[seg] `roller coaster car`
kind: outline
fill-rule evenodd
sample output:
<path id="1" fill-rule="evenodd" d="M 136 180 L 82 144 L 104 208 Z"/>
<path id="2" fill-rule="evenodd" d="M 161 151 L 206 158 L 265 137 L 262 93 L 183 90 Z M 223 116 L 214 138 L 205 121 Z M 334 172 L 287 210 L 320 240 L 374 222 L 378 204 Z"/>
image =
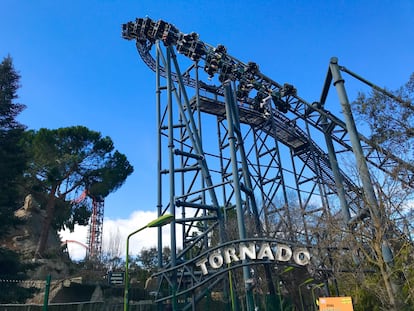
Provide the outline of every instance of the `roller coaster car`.
<path id="1" fill-rule="evenodd" d="M 166 27 L 167 23 L 161 20 L 159 20 L 159 21 L 155 23 L 150 34 L 151 37 L 155 39 L 160 37 L 163 35 L 165 27 Z"/>
<path id="2" fill-rule="evenodd" d="M 176 42 L 177 47 L 176 45 L 177 52 L 186 56 L 190 58 L 194 61 L 198 61 L 202 56 L 206 54 L 206 51 L 204 43 L 198 40 L 198 34 L 194 32 L 193 32 L 189 34 L 181 34 L 181 35 Z"/>
<path id="3" fill-rule="evenodd" d="M 164 28 L 164 30 L 162 34 L 162 40 L 166 46 L 176 44 L 179 38 L 179 34 L 180 34 L 177 28 L 174 26 L 170 24 L 166 24 Z"/>
<path id="4" fill-rule="evenodd" d="M 221 67 L 221 73 L 220 71 L 219 81 L 222 82 L 223 82 L 229 79 L 234 81 L 235 77 L 233 73 L 235 68 L 235 64 L 233 61 L 229 60 L 226 61 L 224 61 Z"/>
<path id="5" fill-rule="evenodd" d="M 279 111 L 283 113 L 287 113 L 290 108 L 290 104 L 286 102 L 281 99 L 281 93 L 280 93 L 276 91 L 272 91 L 271 96 L 273 102 L 275 106 Z"/>
<path id="6" fill-rule="evenodd" d="M 128 23 L 122 25 L 122 36 L 124 39 L 131 40 L 136 38 L 136 32 L 133 30 L 137 29 L 135 28 L 136 24 L 132 22 L 128 22 Z"/>
<path id="7" fill-rule="evenodd" d="M 254 74 L 257 74 L 259 71 L 259 66 L 254 62 L 248 62 L 247 67 L 247 72 Z"/>
<path id="8" fill-rule="evenodd" d="M 297 93 L 297 91 L 295 87 L 294 86 L 287 83 L 286 82 L 280 90 L 280 93 L 281 97 L 290 96 L 295 96 Z"/>
<path id="9" fill-rule="evenodd" d="M 149 18 L 146 18 L 142 19 L 137 19 L 137 31 L 139 27 L 139 38 L 145 38 L 151 41 L 155 41 L 156 38 L 152 37 L 151 35 L 155 26 L 155 23 Z"/>
<path id="10" fill-rule="evenodd" d="M 272 97 L 274 103 L 276 107 L 279 111 L 283 113 L 287 113 L 291 106 L 290 105 L 290 104 L 280 99 L 276 99 Z"/>
<path id="11" fill-rule="evenodd" d="M 214 76 L 214 74 L 218 71 L 219 67 L 219 59 L 217 59 L 216 55 L 211 53 L 207 55 L 205 62 L 204 71 L 208 74 L 210 78 Z"/>

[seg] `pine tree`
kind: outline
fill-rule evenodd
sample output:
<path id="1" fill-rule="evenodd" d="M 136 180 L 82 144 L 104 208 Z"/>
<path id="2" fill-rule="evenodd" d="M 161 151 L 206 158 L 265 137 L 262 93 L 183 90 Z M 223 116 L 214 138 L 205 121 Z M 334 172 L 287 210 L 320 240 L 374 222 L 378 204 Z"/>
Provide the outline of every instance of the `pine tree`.
<path id="1" fill-rule="evenodd" d="M 0 235 L 7 233 L 8 229 L 16 223 L 16 219 L 14 213 L 22 204 L 22 198 L 19 194 L 18 188 L 19 182 L 25 168 L 26 157 L 20 142 L 26 128 L 15 119 L 26 106 L 16 102 L 19 85 L 20 76 L 13 67 L 12 59 L 9 55 L 0 64 Z M 22 287 L 19 282 L 25 280 L 27 276 L 25 271 L 31 267 L 21 262 L 19 256 L 16 252 L 0 247 L 0 303 L 10 303 L 23 302 L 34 294 L 34 289 Z"/>
<path id="2" fill-rule="evenodd" d="M 31 265 L 26 263 L 21 262 L 17 253 L 7 249 L 0 248 L 0 303 L 23 303 L 37 291 L 34 287 L 19 286 L 24 283 L 27 278 L 25 271 L 31 268 Z"/>
<path id="3" fill-rule="evenodd" d="M 19 83 L 20 77 L 14 68 L 12 62 L 12 58 L 8 55 L 0 65 L 0 160 L 0 234 L 6 232 L 9 226 L 13 225 L 14 221 L 14 211 L 21 206 L 21 198 L 18 193 L 17 181 L 21 176 L 25 166 L 26 159 L 23 149 L 18 143 L 22 137 L 25 127 L 15 119 L 25 107 L 24 105 L 16 102 L 17 97 L 17 91 L 20 86 Z"/>
<path id="4" fill-rule="evenodd" d="M 40 236 L 36 256 L 42 257 L 47 249 L 47 240 L 50 229 L 58 230 L 65 228 L 73 229 L 75 224 L 85 224 L 90 214 L 87 210 L 81 209 L 73 202 L 74 194 L 86 190 L 89 196 L 103 199 L 112 192 L 122 186 L 128 176 L 133 172 L 133 168 L 128 161 L 126 156 L 115 150 L 111 138 L 102 136 L 99 132 L 92 131 L 83 126 L 75 126 L 52 130 L 44 128 L 37 131 L 27 131 L 25 137 L 25 144 L 30 157 L 28 168 L 25 172 L 26 183 L 30 186 L 29 190 L 45 211 L 46 215 Z"/>

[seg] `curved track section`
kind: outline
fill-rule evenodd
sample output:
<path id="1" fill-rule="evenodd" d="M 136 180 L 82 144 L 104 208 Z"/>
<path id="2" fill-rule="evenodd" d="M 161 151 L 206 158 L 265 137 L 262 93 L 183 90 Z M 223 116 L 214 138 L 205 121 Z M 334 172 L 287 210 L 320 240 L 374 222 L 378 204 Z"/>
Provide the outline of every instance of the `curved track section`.
<path id="1" fill-rule="evenodd" d="M 261 73 L 257 64 L 253 62 L 246 64 L 228 54 L 226 48 L 222 45 L 214 47 L 198 39 L 199 35 L 193 32 L 188 34 L 182 33 L 173 25 L 162 20 L 154 21 L 149 18 L 137 18 L 135 22 L 130 22 L 123 25 L 122 32 L 123 39 L 136 40 L 138 52 L 143 60 L 151 70 L 155 71 L 156 63 L 150 52 L 155 42 L 159 40 L 167 46 L 175 46 L 178 53 L 182 54 L 196 62 L 204 62 L 204 70 L 210 78 L 216 75 L 220 83 L 229 80 L 238 82 L 237 97 L 240 102 L 247 104 L 256 110 L 260 109 L 260 105 L 265 98 L 270 97 L 276 110 L 286 114 L 289 110 L 296 118 L 304 119 L 322 132 L 326 131 L 322 120 L 329 120 L 329 131 L 333 140 L 340 144 L 348 151 L 352 149 L 346 138 L 347 132 L 345 124 L 327 111 L 317 103 L 308 103 L 297 95 L 296 89 L 292 85 L 286 84 L 282 85 Z M 366 160 L 374 166 L 391 175 L 399 168 L 401 172 L 398 178 L 407 186 L 414 187 L 414 166 L 401 160 L 390 152 L 373 143 L 363 135 L 359 134 L 366 156 Z M 222 95 L 223 91 L 221 86 L 213 86 L 185 75 L 183 81 L 187 86 L 200 88 L 211 93 Z M 165 77 L 165 69 L 161 67 L 161 75 Z M 177 75 L 173 72 L 172 77 L 177 80 Z"/>
<path id="2" fill-rule="evenodd" d="M 249 261 L 233 267 L 223 267 L 202 278 L 196 264 L 199 259 L 221 251 L 219 246 L 230 245 L 236 240 L 247 240 L 251 238 L 281 240 L 294 247 L 305 247 L 312 251 L 312 278 L 316 270 L 321 272 L 326 280 L 333 277 L 332 249 L 341 249 L 341 234 L 329 232 L 330 221 L 343 225 L 343 219 L 354 228 L 369 216 L 365 203 L 363 192 L 356 180 L 344 172 L 333 157 L 346 155 L 352 157 L 353 150 L 345 123 L 325 109 L 324 103 L 328 90 L 324 89 L 320 102 L 309 103 L 298 96 L 295 87 L 289 84 L 280 84 L 261 73 L 255 62 L 244 63 L 229 54 L 223 44 L 214 47 L 200 40 L 197 33 L 182 34 L 174 25 L 161 20 L 155 21 L 149 18 L 139 18 L 122 26 L 122 38 L 135 41 L 138 53 L 146 65 L 156 73 L 158 148 L 158 183 L 157 208 L 160 215 L 168 211 L 176 217 L 171 229 L 171 261 L 158 274 L 157 302 L 166 301 L 181 296 L 186 305 L 182 309 L 194 308 L 209 290 L 232 291 L 235 280 L 244 282 L 246 297 L 252 294 L 252 269 L 261 270 L 266 280 L 266 291 L 276 294 L 273 279 L 278 278 L 273 265 L 283 270 L 283 265 L 266 263 L 261 267 L 249 267 Z M 366 162 L 372 167 L 397 178 L 405 186 L 414 187 L 414 167 L 371 142 L 364 135 L 358 134 Z M 243 278 L 239 272 L 229 273 L 235 267 L 243 268 Z M 183 244 L 178 246 L 177 238 L 181 235 Z M 187 69 L 181 73 L 180 65 L 186 65 Z M 159 250 L 164 245 L 159 235 Z M 299 273 L 306 274 L 306 270 L 301 266 Z M 175 51 L 182 55 L 179 62 Z M 395 171 L 402 172 L 395 177 Z M 326 146 L 319 143 L 325 140 Z"/>

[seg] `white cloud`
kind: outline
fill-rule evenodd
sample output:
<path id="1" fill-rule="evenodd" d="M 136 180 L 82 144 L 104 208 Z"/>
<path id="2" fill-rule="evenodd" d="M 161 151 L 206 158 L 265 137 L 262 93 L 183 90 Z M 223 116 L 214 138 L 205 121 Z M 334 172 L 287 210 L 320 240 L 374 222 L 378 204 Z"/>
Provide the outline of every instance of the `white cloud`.
<path id="1" fill-rule="evenodd" d="M 107 248 L 109 244 L 111 235 L 114 236 L 119 232 L 121 247 L 121 256 L 125 258 L 126 246 L 126 240 L 129 234 L 146 225 L 151 221 L 157 218 L 157 213 L 148 211 L 134 211 L 128 219 L 113 219 L 105 218 L 103 226 L 103 251 Z M 147 228 L 142 231 L 132 236 L 129 242 L 129 254 L 134 256 L 139 253 L 142 248 L 149 248 L 157 245 L 157 228 Z M 72 233 L 68 230 L 62 231 L 60 233 L 62 241 L 76 241 L 80 243 L 87 244 L 87 238 L 88 226 L 75 226 L 75 229 Z M 81 260 L 85 258 L 86 253 L 86 249 L 80 245 L 74 242 L 68 242 L 68 249 L 70 257 L 74 260 Z M 165 225 L 162 230 L 163 246 L 170 246 L 170 225 Z M 180 232 L 178 228 L 176 232 Z"/>
<path id="2" fill-rule="evenodd" d="M 86 249 L 77 243 L 81 243 L 86 245 L 87 241 L 87 236 L 88 226 L 80 226 L 76 225 L 74 233 L 68 230 L 60 231 L 59 233 L 61 237 L 62 243 L 67 241 L 67 245 L 70 257 L 75 260 L 81 260 L 85 258 L 86 253 Z"/>

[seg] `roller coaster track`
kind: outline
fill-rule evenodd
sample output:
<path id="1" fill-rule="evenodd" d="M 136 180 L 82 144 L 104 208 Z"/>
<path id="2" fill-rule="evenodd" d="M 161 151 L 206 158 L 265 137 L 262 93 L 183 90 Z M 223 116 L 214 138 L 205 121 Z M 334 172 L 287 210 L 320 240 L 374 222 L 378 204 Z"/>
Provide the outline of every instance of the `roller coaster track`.
<path id="1" fill-rule="evenodd" d="M 196 62 L 202 60 L 206 63 L 204 67 L 208 70 L 212 67 L 215 59 L 218 63 L 211 73 L 219 75 L 221 82 L 227 79 L 240 81 L 238 82 L 243 85 L 249 84 L 249 88 L 256 89 L 258 95 L 264 97 L 271 96 L 283 106 L 279 108 L 284 112 L 290 111 L 296 117 L 289 120 L 282 118 L 280 113 L 275 114 L 280 124 L 294 124 L 295 118 L 304 119 L 316 128 L 322 132 L 329 132 L 333 140 L 349 151 L 353 149 L 346 139 L 347 131 L 345 124 L 317 103 L 308 103 L 297 95 L 295 89 L 288 85 L 282 85 L 271 79 L 260 72 L 257 65 L 253 63 L 246 64 L 229 55 L 223 46 L 213 47 L 201 41 L 196 33 L 183 34 L 174 26 L 161 20 L 156 22 L 148 18 L 139 18 L 134 22 L 124 23 L 122 35 L 124 39 L 136 40 L 137 50 L 145 63 L 151 70 L 155 71 L 156 63 L 150 52 L 152 46 L 158 39 L 166 45 L 175 45 L 178 51 Z M 414 166 L 402 160 L 373 142 L 363 135 L 359 135 L 368 162 L 383 171 L 391 175 L 398 171 L 398 179 L 407 186 L 414 187 Z M 196 79 L 184 76 L 184 83 L 193 88 L 197 85 L 209 93 L 223 95 L 223 88 L 211 86 L 201 81 L 197 83 Z M 255 99 L 246 96 L 237 98 L 241 102 L 252 104 Z M 161 75 L 165 77 L 165 69 L 161 68 Z M 173 73 L 173 79 L 178 80 L 177 75 Z M 302 135 L 301 140 L 307 141 Z M 328 119 L 329 124 L 325 125 Z"/>
<path id="2" fill-rule="evenodd" d="M 320 174 L 323 183 L 336 193 L 337 191 L 333 175 L 327 154 L 312 140 L 305 134 L 301 128 L 297 126 L 282 114 L 274 114 L 273 122 L 269 122 L 268 118 L 262 113 L 246 108 L 240 107 L 240 122 L 247 124 L 272 136 L 293 150 L 294 154 L 307 164 L 312 171 L 316 174 Z M 364 205 L 361 199 L 361 190 L 342 172 L 342 177 L 350 205 L 356 213 L 357 208 Z M 218 102 L 208 98 L 202 97 L 200 107 L 201 111 L 219 116 L 224 116 L 225 112 L 224 103 Z M 313 161 L 308 161 L 311 158 L 310 153 L 320 160 L 318 167 Z"/>
<path id="3" fill-rule="evenodd" d="M 265 209 L 272 205 L 276 195 L 278 185 L 282 183 L 281 163 L 278 159 L 278 142 L 287 147 L 291 154 L 291 158 L 297 158 L 317 177 L 305 177 L 304 168 L 293 167 L 296 185 L 305 184 L 310 180 L 319 179 L 315 183 L 335 194 L 343 187 L 347 204 L 352 217 L 358 221 L 368 216 L 363 190 L 343 170 L 338 169 L 342 185 L 338 187 L 338 178 L 335 174 L 330 156 L 310 135 L 310 127 L 319 134 L 318 138 L 327 137 L 335 143 L 336 153 L 354 153 L 346 123 L 324 108 L 332 77 L 329 70 L 320 101 L 310 103 L 298 96 L 295 87 L 289 84 L 280 84 L 263 74 L 255 62 L 245 63 L 228 54 L 226 48 L 221 45 L 214 47 L 200 40 L 197 33 L 182 34 L 174 25 L 161 20 L 155 21 L 149 18 L 139 18 L 122 26 L 122 37 L 128 40 L 135 40 L 138 53 L 146 65 L 158 75 L 167 79 L 167 87 L 157 86 L 157 93 L 167 90 L 171 99 L 175 95 L 178 101 L 186 97 L 183 85 L 196 91 L 196 95 L 186 104 L 184 99 L 180 112 L 181 118 L 178 123 L 166 122 L 168 113 L 167 107 L 159 122 L 160 136 L 171 137 L 174 130 L 182 129 L 180 134 L 168 142 L 171 157 L 181 156 L 181 167 L 175 169 L 174 164 L 160 171 L 160 175 L 183 175 L 194 170 L 194 175 L 181 196 L 170 197 L 168 204 L 161 209 L 162 202 L 158 202 L 160 214 L 168 208 L 192 208 L 196 210 L 194 217 L 184 216 L 176 222 L 190 227 L 184 234 L 184 244 L 188 243 L 177 258 L 188 258 L 188 262 L 176 262 L 176 257 L 158 276 L 163 284 L 177 284 L 174 294 L 165 295 L 160 301 L 193 292 L 199 285 L 211 282 L 208 288 L 212 288 L 226 275 L 227 269 L 220 271 L 220 278 L 203 279 L 194 268 L 194 262 L 210 252 L 203 241 L 209 241 L 213 231 L 220 227 L 221 218 L 219 205 L 225 206 L 232 205 L 238 191 L 244 192 L 251 202 L 242 204 L 252 209 L 245 214 L 254 214 L 264 224 L 273 213 L 267 210 L 262 214 L 255 206 L 253 193 L 270 184 L 262 198 Z M 238 169 L 244 173 L 229 173 L 232 160 L 222 158 L 221 169 L 222 183 L 211 184 L 208 167 L 204 161 L 207 156 L 194 138 L 189 142 L 193 135 L 197 136 L 198 130 L 190 114 L 200 112 L 216 117 L 220 126 L 224 127 L 225 134 L 219 134 L 220 154 L 230 145 L 225 140 L 231 141 L 232 122 L 228 116 L 233 114 L 229 110 L 229 90 L 233 92 L 238 111 L 234 114 L 238 119 L 235 126 L 236 148 L 241 160 L 236 165 L 243 166 L 243 161 L 248 162 L 249 169 Z M 414 188 L 414 167 L 373 142 L 359 132 L 358 136 L 367 164 L 398 180 L 406 187 Z M 260 143 L 253 142 L 248 154 L 256 148 L 256 160 L 262 164 L 253 164 L 244 153 L 243 144 L 237 123 L 246 125 Z M 174 72 L 160 53 L 160 44 L 164 45 L 168 57 L 176 61 L 174 50 L 188 58 L 191 64 L 184 73 Z M 278 219 L 280 223 L 273 236 L 268 233 L 260 238 L 281 238 L 278 234 L 288 229 L 279 227 L 289 217 L 289 207 L 274 208 L 281 213 Z M 291 242 L 301 242 L 312 249 L 317 243 L 311 233 L 295 232 L 299 236 L 303 234 L 306 238 L 293 238 Z M 214 191 L 227 184 L 232 184 L 230 191 L 224 195 L 224 202 L 218 203 Z M 322 219 L 324 208 L 302 207 L 302 218 L 313 213 Z M 193 237 L 189 229 L 200 228 L 200 222 L 205 222 L 204 235 Z M 207 184 L 197 190 L 196 178 L 203 174 Z M 241 189 L 237 189 L 239 177 L 245 181 L 253 180 L 252 185 L 240 184 Z M 198 68 L 202 68 L 209 79 L 202 80 L 198 74 Z M 205 203 L 204 194 L 211 191 L 211 203 Z M 270 137 L 276 142 L 274 147 L 265 146 Z M 181 149 L 172 150 L 174 144 L 181 144 Z M 272 166 L 281 167 L 278 172 L 271 171 Z M 304 205 L 311 203 L 311 199 L 306 197 Z M 256 224 L 256 230 L 260 232 L 262 224 Z M 202 293 L 196 295 L 195 300 L 201 299 Z M 260 165 L 268 166 L 262 173 Z M 324 196 L 324 190 L 320 190 L 319 197 Z M 350 73 L 343 67 L 338 67 L 344 72 Z M 197 254 L 190 255 L 192 247 Z M 187 120 L 184 112 L 190 113 Z M 155 49 L 157 57 L 151 55 Z M 225 240 L 221 244 L 232 243 Z M 216 85 L 210 81 L 218 81 Z"/>

